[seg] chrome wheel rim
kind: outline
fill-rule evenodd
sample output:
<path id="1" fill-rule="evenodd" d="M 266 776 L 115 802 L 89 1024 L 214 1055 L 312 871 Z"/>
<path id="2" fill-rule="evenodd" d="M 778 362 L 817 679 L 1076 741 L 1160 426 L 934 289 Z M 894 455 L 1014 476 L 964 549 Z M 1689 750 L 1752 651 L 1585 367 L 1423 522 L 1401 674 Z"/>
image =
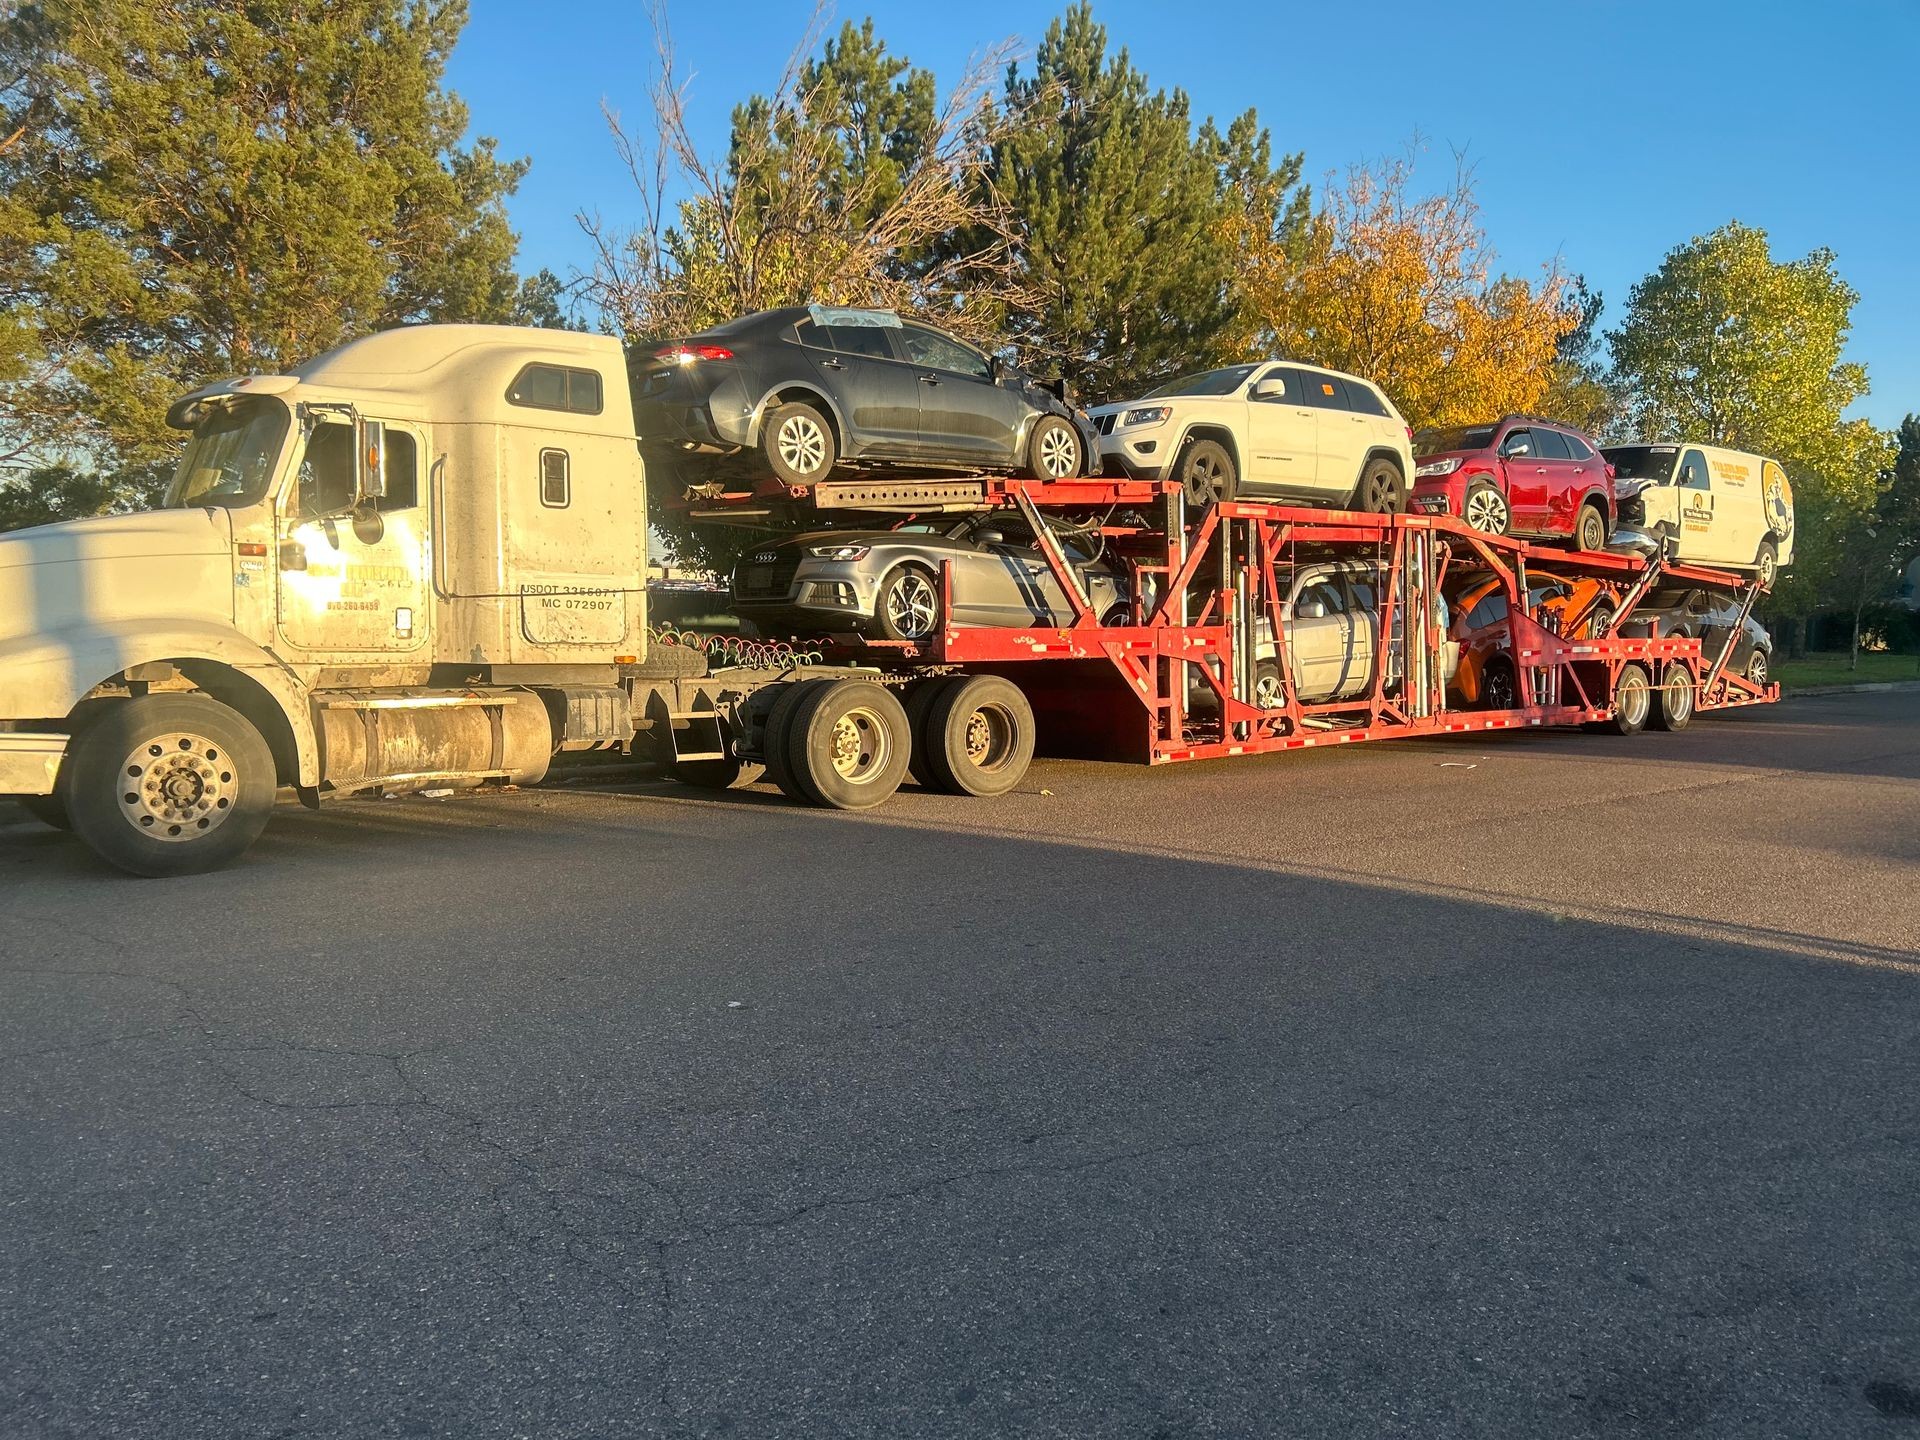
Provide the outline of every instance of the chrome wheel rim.
<path id="1" fill-rule="evenodd" d="M 1747 669 L 1747 677 L 1751 683 L 1763 686 L 1767 683 L 1768 668 L 1765 656 L 1757 653 L 1750 659 Z"/>
<path id="2" fill-rule="evenodd" d="M 1270 673 L 1262 673 L 1257 678 L 1254 695 L 1254 702 L 1257 708 L 1264 710 L 1278 709 L 1282 704 L 1282 687 L 1278 676 Z"/>
<path id="3" fill-rule="evenodd" d="M 826 436 L 818 423 L 808 416 L 797 415 L 788 417 L 781 425 L 777 437 L 777 448 L 781 459 L 798 474 L 811 474 L 822 467 L 826 453 Z"/>
<path id="4" fill-rule="evenodd" d="M 1068 478 L 1075 474 L 1079 466 L 1079 443 L 1071 429 L 1063 425 L 1049 426 L 1041 436 L 1039 449 L 1040 467 L 1047 478 L 1057 480 Z"/>
<path id="5" fill-rule="evenodd" d="M 1769 553 L 1762 556 L 1758 571 L 1758 582 L 1762 589 L 1771 589 L 1774 580 L 1777 567 L 1776 557 Z"/>
<path id="6" fill-rule="evenodd" d="M 963 730 L 963 749 L 969 763 L 978 770 L 991 771 L 1003 767 L 1014 750 L 1015 725 L 1011 714 L 1003 707 L 996 705 L 984 705 L 974 710 L 967 718 Z"/>
<path id="7" fill-rule="evenodd" d="M 239 773 L 225 747 L 193 732 L 172 732 L 150 738 L 129 752 L 118 773 L 120 813 L 132 827 L 145 836 L 168 844 L 198 840 L 225 823 L 238 796 Z"/>
<path id="8" fill-rule="evenodd" d="M 1650 698 L 1647 682 L 1636 670 L 1621 679 L 1616 696 L 1616 706 L 1621 718 L 1630 726 L 1637 727 L 1645 722 L 1649 710 Z"/>
<path id="9" fill-rule="evenodd" d="M 904 638 L 921 639 L 932 635 L 936 627 L 938 601 L 931 584 L 925 577 L 909 571 L 890 588 L 886 602 L 888 623 Z"/>
<path id="10" fill-rule="evenodd" d="M 1669 720 L 1684 723 L 1691 715 L 1694 697 L 1692 679 L 1682 667 L 1674 666 L 1667 672 L 1665 707 Z"/>
<path id="11" fill-rule="evenodd" d="M 876 710 L 860 705 L 835 720 L 829 743 L 830 761 L 835 772 L 849 783 L 867 783 L 884 770 L 891 755 L 892 742 L 889 728 Z"/>
<path id="12" fill-rule="evenodd" d="M 1470 527 L 1482 533 L 1500 534 L 1505 532 L 1507 521 L 1507 508 L 1505 500 L 1496 491 L 1480 490 L 1469 496 L 1466 503 L 1465 521 Z"/>

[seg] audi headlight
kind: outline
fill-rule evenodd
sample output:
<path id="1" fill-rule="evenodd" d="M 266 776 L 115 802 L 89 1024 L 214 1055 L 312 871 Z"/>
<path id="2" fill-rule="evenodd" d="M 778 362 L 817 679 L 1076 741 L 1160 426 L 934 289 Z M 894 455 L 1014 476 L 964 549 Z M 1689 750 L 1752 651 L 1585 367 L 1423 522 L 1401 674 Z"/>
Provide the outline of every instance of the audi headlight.
<path id="1" fill-rule="evenodd" d="M 1433 477 L 1449 475 L 1458 470 L 1464 462 L 1461 458 L 1454 457 L 1431 461 L 1418 465 L 1415 472 L 1416 477 Z"/>
<path id="2" fill-rule="evenodd" d="M 1172 406 L 1150 406 L 1130 409 L 1123 413 L 1120 424 L 1123 428 L 1156 426 L 1165 423 L 1172 413 Z"/>
<path id="3" fill-rule="evenodd" d="M 810 557 L 837 561 L 854 561 L 867 557 L 870 546 L 855 544 L 842 544 L 840 545 L 824 545 L 808 547 L 806 552 Z"/>

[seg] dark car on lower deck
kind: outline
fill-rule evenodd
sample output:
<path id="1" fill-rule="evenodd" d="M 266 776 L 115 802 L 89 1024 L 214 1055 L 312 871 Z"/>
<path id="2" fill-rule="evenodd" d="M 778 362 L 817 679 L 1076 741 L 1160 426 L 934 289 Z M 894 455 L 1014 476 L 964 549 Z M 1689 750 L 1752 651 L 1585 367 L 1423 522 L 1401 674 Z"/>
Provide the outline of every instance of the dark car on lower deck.
<path id="1" fill-rule="evenodd" d="M 690 485 L 742 472 L 772 475 L 790 485 L 810 485 L 828 477 L 837 466 L 934 468 L 1026 474 L 1047 481 L 1087 474 L 1098 443 L 1090 419 L 1055 388 L 941 330 L 882 311 L 810 306 L 758 312 L 660 347 L 634 365 L 634 399 L 641 446 L 651 463 L 670 463 Z"/>

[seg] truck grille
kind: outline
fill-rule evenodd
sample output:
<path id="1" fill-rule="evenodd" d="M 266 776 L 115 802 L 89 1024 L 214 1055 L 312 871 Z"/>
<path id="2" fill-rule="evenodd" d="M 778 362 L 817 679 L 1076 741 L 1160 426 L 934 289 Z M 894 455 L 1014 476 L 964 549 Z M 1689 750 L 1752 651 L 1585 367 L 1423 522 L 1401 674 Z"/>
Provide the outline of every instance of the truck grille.
<path id="1" fill-rule="evenodd" d="M 734 594 L 736 598 L 785 598 L 789 592 L 800 560 L 797 552 L 776 552 L 773 559 L 765 561 L 751 555 L 737 566 L 734 577 Z"/>

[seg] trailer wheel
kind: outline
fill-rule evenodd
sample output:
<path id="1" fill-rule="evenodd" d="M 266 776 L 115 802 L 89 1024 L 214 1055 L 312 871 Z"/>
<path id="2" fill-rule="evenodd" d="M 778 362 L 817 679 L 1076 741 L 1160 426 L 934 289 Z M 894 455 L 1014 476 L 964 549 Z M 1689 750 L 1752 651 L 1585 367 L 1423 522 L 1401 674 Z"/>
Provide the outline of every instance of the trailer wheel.
<path id="1" fill-rule="evenodd" d="M 935 788 L 947 793 L 986 797 L 1008 793 L 1024 778 L 1034 752 L 1035 726 L 1030 704 L 1016 685 L 1000 676 L 974 675 L 942 688 L 931 701 L 926 723 L 926 765 Z"/>
<path id="2" fill-rule="evenodd" d="M 1671 661 L 1663 671 L 1657 699 L 1650 712 L 1649 722 L 1654 728 L 1669 732 L 1677 732 L 1687 729 L 1695 713 L 1695 690 L 1693 677 L 1684 665 Z"/>
<path id="3" fill-rule="evenodd" d="M 1636 661 L 1622 665 L 1617 679 L 1613 699 L 1613 715 L 1607 720 L 1595 723 L 1594 729 L 1626 736 L 1638 733 L 1647 725 L 1653 704 L 1653 689 L 1646 669 Z"/>
<path id="4" fill-rule="evenodd" d="M 871 808 L 893 795 L 907 773 L 912 737 L 905 710 L 889 688 L 869 681 L 845 680 L 821 683 L 800 700 L 788 721 L 787 765 L 804 796 L 814 804 L 849 810 Z"/>
<path id="5" fill-rule="evenodd" d="M 911 741 L 909 773 L 918 785 L 929 790 L 938 788 L 926 761 L 934 742 L 929 740 L 928 716 L 934 700 L 941 691 L 965 680 L 964 676 L 946 675 L 922 681 L 908 690 L 904 705 Z"/>
<path id="6" fill-rule="evenodd" d="M 277 792 L 274 762 L 266 741 L 240 713 L 202 694 L 147 695 L 117 703 L 80 732 L 68 757 L 67 807 L 76 833 L 100 856 L 121 869 L 143 877 L 201 873 L 227 864 L 249 848 L 266 824 Z"/>
<path id="7" fill-rule="evenodd" d="M 818 680 L 789 683 L 774 701 L 764 721 L 761 749 L 767 777 L 791 800 L 806 803 L 812 799 L 800 785 L 788 758 L 792 717 L 798 705 L 808 693 L 831 682 Z"/>

